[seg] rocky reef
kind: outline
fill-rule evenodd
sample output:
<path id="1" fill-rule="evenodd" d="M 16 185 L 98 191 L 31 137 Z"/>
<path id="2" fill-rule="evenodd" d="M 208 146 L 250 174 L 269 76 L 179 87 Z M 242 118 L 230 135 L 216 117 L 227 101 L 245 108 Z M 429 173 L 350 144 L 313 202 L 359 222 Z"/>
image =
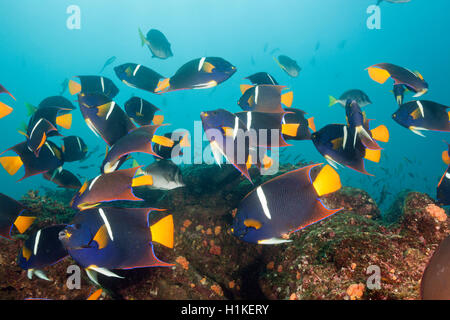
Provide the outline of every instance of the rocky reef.
<path id="1" fill-rule="evenodd" d="M 175 242 L 173 250 L 155 245 L 156 255 L 162 260 L 175 263 L 173 267 L 140 269 L 117 271 L 126 280 L 98 277 L 106 292 L 103 299 L 356 299 L 420 299 L 420 278 L 437 245 L 449 234 L 447 214 L 428 195 L 410 191 L 401 192 L 387 212 L 381 213 L 375 202 L 365 191 L 347 187 L 322 199 L 327 206 L 333 208 L 343 207 L 342 212 L 291 235 L 293 242 L 274 246 L 253 245 L 240 241 L 231 235 L 229 229 L 236 208 L 241 200 L 254 186 L 272 177 L 261 176 L 255 171 L 251 172 L 254 182 L 253 186 L 231 166 L 224 167 L 198 165 L 182 167 L 186 187 L 166 192 L 154 191 L 142 188 L 135 191 L 136 195 L 144 198 L 148 206 L 167 209 L 174 216 Z M 48 298 L 53 299 L 85 299 L 94 288 L 84 275 L 80 290 L 69 290 L 65 284 L 67 279 L 67 267 L 75 263 L 69 258 L 45 270 L 52 282 L 39 279 L 28 280 L 15 261 L 23 240 L 18 236 L 16 241 L 1 240 L 0 259 L 0 299 Z M 32 190 L 22 198 L 22 202 L 38 213 L 40 218 L 35 228 L 54 223 L 69 222 L 74 212 L 67 206 L 73 193 L 60 191 L 42 196 Z M 378 286 L 369 284 L 373 270 L 380 270 Z M 280 174 L 306 165 L 283 165 Z"/>

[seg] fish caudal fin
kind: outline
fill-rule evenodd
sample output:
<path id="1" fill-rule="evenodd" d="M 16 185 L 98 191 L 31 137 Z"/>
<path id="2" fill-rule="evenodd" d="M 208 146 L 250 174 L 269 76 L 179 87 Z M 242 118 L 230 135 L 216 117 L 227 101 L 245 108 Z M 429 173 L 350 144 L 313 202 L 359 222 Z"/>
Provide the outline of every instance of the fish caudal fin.
<path id="1" fill-rule="evenodd" d="M 341 188 L 341 183 L 339 175 L 330 165 L 325 165 L 320 171 L 313 183 L 313 186 L 319 197 L 320 196 L 335 192 Z"/>
<path id="2" fill-rule="evenodd" d="M 390 76 L 389 72 L 383 69 L 378 68 L 374 67 L 369 67 L 368 70 L 369 75 L 371 79 L 381 84 L 384 84 L 391 75 Z"/>
<path id="3" fill-rule="evenodd" d="M 0 119 L 10 114 L 13 110 L 13 108 L 1 102 L 0 103 Z"/>
<path id="4" fill-rule="evenodd" d="M 145 36 L 142 32 L 140 28 L 137 30 L 139 31 L 139 35 L 141 40 L 141 46 L 145 46 L 143 45 L 148 44 L 148 41 Z"/>
<path id="5" fill-rule="evenodd" d="M 146 186 L 150 186 L 153 185 L 153 177 L 150 175 L 148 175 L 144 174 L 144 175 L 137 177 L 132 180 L 132 187 Z"/>
<path id="6" fill-rule="evenodd" d="M 16 174 L 18 170 L 22 167 L 23 163 L 20 157 L 18 156 L 15 156 L 11 157 L 4 157 L 0 158 L 0 163 L 3 167 L 11 176 Z"/>
<path id="7" fill-rule="evenodd" d="M 27 110 L 27 116 L 31 116 L 36 112 L 37 108 L 37 107 L 29 103 L 25 103 L 25 106 Z"/>
<path id="8" fill-rule="evenodd" d="M 160 80 L 157 86 L 154 91 L 156 92 L 154 93 L 160 93 L 167 92 L 170 88 L 170 78 L 165 78 L 167 79 Z"/>
<path id="9" fill-rule="evenodd" d="M 337 102 L 338 104 L 338 101 L 335 97 L 331 96 L 329 96 L 329 107 L 330 107 L 336 104 Z"/>
<path id="10" fill-rule="evenodd" d="M 291 91 L 286 93 L 285 93 L 281 95 L 281 103 L 287 106 L 287 107 L 291 107 L 293 102 L 293 92 Z"/>
<path id="11" fill-rule="evenodd" d="M 448 151 L 443 151 L 442 154 L 442 159 L 445 164 L 450 165 L 450 157 Z"/>
<path id="12" fill-rule="evenodd" d="M 314 132 L 316 132 L 316 127 L 314 121 L 314 117 L 310 117 L 312 118 L 307 119 L 309 128 Z"/>
<path id="13" fill-rule="evenodd" d="M 387 143 L 389 140 L 390 139 L 389 132 L 386 126 L 385 125 L 381 125 L 371 130 L 372 138 L 375 140 Z"/>
<path id="14" fill-rule="evenodd" d="M 299 124 L 282 124 L 282 134 L 285 135 L 294 137 L 297 136 L 299 126 L 301 125 Z"/>
<path id="15" fill-rule="evenodd" d="M 152 142 L 156 143 L 162 146 L 169 147 L 173 147 L 174 143 L 175 142 L 165 136 L 161 136 L 155 135 L 152 138 Z"/>
<path id="16" fill-rule="evenodd" d="M 169 248 L 173 248 L 174 238 L 174 232 L 173 217 L 172 215 L 168 215 L 157 222 L 150 227 L 151 234 L 152 238 L 152 242 L 156 242 L 161 244 Z"/>
<path id="17" fill-rule="evenodd" d="M 368 149 L 366 148 L 365 154 L 364 158 L 370 161 L 378 163 L 380 161 L 381 155 L 381 150 L 374 150 Z"/>
<path id="18" fill-rule="evenodd" d="M 14 225 L 21 234 L 23 234 L 33 223 L 36 219 L 36 217 L 20 216 L 14 221 Z"/>
<path id="19" fill-rule="evenodd" d="M 68 85 L 69 87 L 69 93 L 70 91 L 71 95 L 74 95 L 80 92 L 81 92 L 81 84 L 78 83 L 72 80 L 70 80 Z"/>
<path id="20" fill-rule="evenodd" d="M 56 120 L 56 124 L 61 127 L 65 129 L 70 129 L 72 124 L 72 114 L 68 113 L 57 117 Z"/>
<path id="21" fill-rule="evenodd" d="M 241 85 L 240 86 L 240 90 L 242 94 L 243 94 L 249 89 L 253 87 L 253 85 L 243 84 Z"/>
<path id="22" fill-rule="evenodd" d="M 154 116 L 152 121 L 154 125 L 156 125 L 163 124 L 164 120 L 164 116 L 162 115 L 156 115 Z"/>

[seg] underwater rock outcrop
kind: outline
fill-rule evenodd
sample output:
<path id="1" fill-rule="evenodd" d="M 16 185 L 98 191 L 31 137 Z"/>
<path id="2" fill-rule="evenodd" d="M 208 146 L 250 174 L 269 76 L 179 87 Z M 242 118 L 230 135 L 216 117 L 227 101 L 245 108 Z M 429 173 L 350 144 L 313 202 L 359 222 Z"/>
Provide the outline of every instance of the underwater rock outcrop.
<path id="1" fill-rule="evenodd" d="M 104 285 L 107 299 L 419 299 L 420 282 L 424 269 L 436 247 L 449 234 L 447 214 L 428 195 L 415 192 L 402 192 L 387 213 L 382 214 L 373 199 L 363 190 L 347 187 L 322 199 L 327 206 L 334 208 L 343 207 L 342 212 L 291 235 L 293 242 L 274 246 L 255 245 L 243 242 L 232 236 L 229 230 L 235 209 L 243 197 L 256 186 L 270 178 L 253 173 L 254 186 L 230 166 L 213 166 L 199 165 L 183 167 L 183 176 L 186 187 L 164 192 L 141 188 L 135 192 L 154 207 L 167 209 L 174 216 L 175 234 L 174 250 L 168 250 L 162 246 L 155 245 L 155 253 L 164 261 L 175 263 L 173 267 L 126 270 L 117 271 L 125 280 L 100 277 L 100 282 Z M 68 290 L 64 285 L 67 278 L 66 268 L 74 262 L 69 258 L 45 270 L 54 282 L 50 283 L 39 279 L 29 281 L 14 260 L 21 245 L 2 240 L 0 278 L 0 299 L 14 299 L 43 297 L 57 299 L 84 299 L 94 288 L 83 275 L 82 290 Z M 31 191 L 22 202 L 45 213 L 38 224 L 68 222 L 73 214 L 66 201 L 58 203 L 56 195 L 49 199 Z M 282 166 L 280 174 L 305 164 Z M 372 282 L 378 269 L 380 282 Z M 39 287 L 33 284 L 39 280 Z"/>

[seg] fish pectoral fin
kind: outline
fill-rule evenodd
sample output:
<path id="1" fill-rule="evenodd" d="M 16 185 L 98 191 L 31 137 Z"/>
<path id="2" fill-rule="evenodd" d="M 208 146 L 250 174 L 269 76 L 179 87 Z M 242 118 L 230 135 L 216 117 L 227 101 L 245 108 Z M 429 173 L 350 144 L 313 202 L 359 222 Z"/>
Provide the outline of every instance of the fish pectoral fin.
<path id="1" fill-rule="evenodd" d="M 257 230 L 261 228 L 262 227 L 262 223 L 261 222 L 254 219 L 247 219 L 244 221 L 244 225 L 247 227 L 249 227 L 253 228 Z"/>
<path id="2" fill-rule="evenodd" d="M 150 227 L 150 230 L 152 238 L 152 242 L 156 242 L 161 244 L 169 248 L 173 248 L 174 238 L 174 230 L 173 217 L 172 215 L 168 215 L 157 222 Z"/>
<path id="3" fill-rule="evenodd" d="M 19 156 L 14 156 L 12 157 L 4 157 L 0 158 L 0 163 L 3 167 L 11 176 L 16 174 L 19 169 L 23 166 L 23 162 Z"/>
<path id="4" fill-rule="evenodd" d="M 258 239 L 258 244 L 272 245 L 273 244 L 279 244 L 292 242 L 292 240 L 283 239 L 274 237 L 274 238 L 259 240 Z"/>
<path id="5" fill-rule="evenodd" d="M 104 223 L 98 230 L 96 234 L 93 239 L 98 245 L 98 249 L 100 250 L 107 246 L 109 242 L 109 237 L 106 225 Z"/>
<path id="6" fill-rule="evenodd" d="M 28 269 L 27 272 L 27 276 L 31 281 L 33 277 L 33 275 L 35 275 L 39 278 L 43 280 L 50 281 L 51 281 L 42 270 L 36 269 Z"/>
<path id="7" fill-rule="evenodd" d="M 374 67 L 369 67 L 368 70 L 369 75 L 371 79 L 381 84 L 384 84 L 387 80 L 387 79 L 391 77 L 390 73 L 387 71 L 386 70 Z"/>
<path id="8" fill-rule="evenodd" d="M 330 165 L 325 165 L 320 171 L 313 183 L 313 186 L 319 197 L 320 196 L 335 192 L 341 188 L 341 183 L 339 175 Z"/>

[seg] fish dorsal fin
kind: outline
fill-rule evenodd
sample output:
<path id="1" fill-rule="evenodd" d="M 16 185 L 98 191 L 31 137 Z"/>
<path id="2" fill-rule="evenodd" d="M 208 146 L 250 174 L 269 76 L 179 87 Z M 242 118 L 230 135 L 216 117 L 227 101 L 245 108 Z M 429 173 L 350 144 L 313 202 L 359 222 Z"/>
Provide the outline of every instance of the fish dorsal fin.
<path id="1" fill-rule="evenodd" d="M 22 234 L 31 226 L 36 219 L 36 217 L 20 216 L 14 221 L 14 224 L 19 232 Z"/>
<path id="2" fill-rule="evenodd" d="M 368 70 L 369 75 L 371 79 L 381 84 L 384 84 L 387 80 L 391 76 L 389 72 L 383 69 L 378 68 L 374 67 L 369 67 Z"/>
<path id="3" fill-rule="evenodd" d="M 161 244 L 169 248 L 173 248 L 174 236 L 174 232 L 173 217 L 172 215 L 168 215 L 157 222 L 150 227 L 151 237 L 152 235 L 152 242 L 156 242 Z"/>
<path id="4" fill-rule="evenodd" d="M 320 171 L 313 183 L 313 186 L 319 197 L 320 196 L 335 192 L 341 188 L 341 183 L 339 175 L 330 165 L 325 165 Z"/>

